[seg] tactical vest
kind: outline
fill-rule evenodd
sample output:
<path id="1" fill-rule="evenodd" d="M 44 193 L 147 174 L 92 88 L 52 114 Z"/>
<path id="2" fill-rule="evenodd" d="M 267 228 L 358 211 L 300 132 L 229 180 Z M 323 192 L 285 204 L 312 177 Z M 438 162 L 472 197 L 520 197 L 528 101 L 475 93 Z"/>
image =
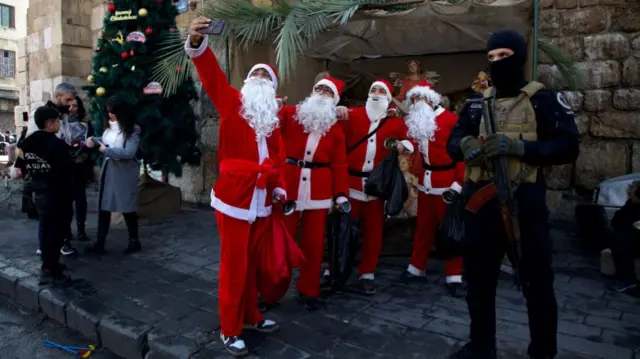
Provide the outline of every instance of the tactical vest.
<path id="1" fill-rule="evenodd" d="M 503 134 L 513 139 L 518 139 L 528 141 L 533 141 L 537 140 L 537 125 L 535 112 L 531 103 L 530 99 L 535 93 L 544 88 L 544 85 L 538 82 L 530 82 L 520 90 L 521 92 L 517 97 L 498 99 L 494 100 L 494 108 L 495 132 L 499 134 Z M 537 179 L 537 174 L 539 167 L 529 165 L 516 158 L 509 157 L 508 163 L 509 175 L 509 179 L 517 184 L 522 183 L 535 183 Z M 480 166 L 466 166 L 466 179 L 476 182 L 483 180 L 491 180 L 494 174 L 483 165 Z M 479 137 L 482 141 L 487 135 L 486 131 L 484 113 L 480 125 Z M 485 99 L 493 95 L 493 88 L 488 88 L 484 93 Z M 486 106 L 487 102 L 483 104 Z"/>

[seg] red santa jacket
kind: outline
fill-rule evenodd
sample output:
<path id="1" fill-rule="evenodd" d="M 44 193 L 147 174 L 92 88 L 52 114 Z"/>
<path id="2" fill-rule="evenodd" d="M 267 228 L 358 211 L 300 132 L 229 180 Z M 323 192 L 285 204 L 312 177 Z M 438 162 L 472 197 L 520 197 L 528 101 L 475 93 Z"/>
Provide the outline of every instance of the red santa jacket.
<path id="1" fill-rule="evenodd" d="M 351 150 L 348 154 L 350 197 L 362 201 L 369 201 L 377 198 L 364 194 L 364 185 L 366 181 L 366 173 L 374 169 L 389 154 L 389 150 L 384 147 L 384 141 L 390 137 L 400 140 L 409 152 L 413 152 L 414 148 L 413 144 L 407 140 L 407 129 L 403 120 L 396 117 L 388 117 L 385 122 L 384 119 L 372 121 L 368 117 L 365 107 L 356 107 L 349 110 L 349 118 L 338 122 L 341 126 L 344 132 L 346 138 L 347 150 Z M 380 129 L 366 141 L 352 149 L 355 144 L 377 128 L 384 120 L 384 123 Z"/>
<path id="2" fill-rule="evenodd" d="M 420 151 L 420 155 L 414 156 L 414 161 L 412 165 L 412 173 L 418 177 L 419 182 L 417 189 L 426 194 L 441 195 L 450 188 L 458 192 L 461 191 L 464 180 L 464 162 L 455 163 L 448 154 L 447 149 L 447 142 L 451 132 L 458 120 L 458 116 L 451 112 L 441 107 L 436 110 L 436 122 L 438 130 L 435 132 L 434 141 L 428 141 L 426 148 L 421 149 L 418 143 L 415 139 L 411 139 L 414 147 Z"/>
<path id="3" fill-rule="evenodd" d="M 287 159 L 284 168 L 284 174 L 289 198 L 297 200 L 297 210 L 327 209 L 331 207 L 333 199 L 342 196 L 347 197 L 349 191 L 345 138 L 341 126 L 334 126 L 323 136 L 318 133 L 305 133 L 303 126 L 296 119 L 296 106 L 284 106 L 281 115 L 280 127 Z M 318 165 L 322 167 L 304 168 L 299 165 L 313 166 Z"/>
<path id="4" fill-rule="evenodd" d="M 241 93 L 229 84 L 226 74 L 222 71 L 213 52 L 208 48 L 206 38 L 198 49 L 191 49 L 188 38 L 185 46 L 186 52 L 192 59 L 204 88 L 220 115 L 219 140 L 217 159 L 219 175 L 211 193 L 211 206 L 222 213 L 238 219 L 254 222 L 257 217 L 266 217 L 271 214 L 272 194 L 286 195 L 282 166 L 284 159 L 281 135 L 277 128 L 268 138 L 257 141 L 255 132 L 240 114 L 241 104 Z"/>

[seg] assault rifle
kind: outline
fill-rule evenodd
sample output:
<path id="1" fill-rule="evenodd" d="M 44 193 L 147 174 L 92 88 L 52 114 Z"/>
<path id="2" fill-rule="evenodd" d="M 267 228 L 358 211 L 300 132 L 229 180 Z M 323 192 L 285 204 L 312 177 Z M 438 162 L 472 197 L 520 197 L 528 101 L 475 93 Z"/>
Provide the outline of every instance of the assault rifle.
<path id="1" fill-rule="evenodd" d="M 509 248 L 510 258 L 513 268 L 514 282 L 518 292 L 521 288 L 520 268 L 521 248 L 521 235 L 517 202 L 514 197 L 514 191 L 509 174 L 508 160 L 507 156 L 500 156 L 492 159 L 494 171 L 493 181 L 496 189 L 500 212 L 509 243 Z M 495 89 L 493 88 L 489 96 L 485 96 L 484 103 L 484 122 L 487 135 L 495 134 L 494 104 L 495 100 Z"/>

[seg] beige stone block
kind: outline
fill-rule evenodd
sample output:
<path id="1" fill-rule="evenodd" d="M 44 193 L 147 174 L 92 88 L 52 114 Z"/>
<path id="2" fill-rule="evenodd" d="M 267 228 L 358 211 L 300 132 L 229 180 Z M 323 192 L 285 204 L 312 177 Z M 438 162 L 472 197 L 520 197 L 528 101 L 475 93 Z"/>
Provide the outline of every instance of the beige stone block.
<path id="1" fill-rule="evenodd" d="M 43 97 L 43 93 L 42 80 L 35 80 L 30 82 L 30 91 L 29 89 L 30 94 L 30 98 L 31 102 L 35 102 L 44 101 Z"/>
<path id="2" fill-rule="evenodd" d="M 16 71 L 17 73 L 26 72 L 27 70 L 27 58 L 25 57 L 21 57 L 16 59 Z"/>
<path id="3" fill-rule="evenodd" d="M 621 138 L 640 139 L 640 117 L 638 112 L 606 111 L 593 116 L 590 127 L 590 134 L 597 137 L 612 138 Z"/>
<path id="4" fill-rule="evenodd" d="M 630 46 L 629 39 L 624 34 L 597 34 L 599 35 L 588 36 L 584 38 L 584 50 L 587 60 L 614 60 L 627 58 L 630 53 Z"/>
<path id="5" fill-rule="evenodd" d="M 569 36 L 567 37 L 554 38 L 546 41 L 562 50 L 571 60 L 576 61 L 581 61 L 584 57 L 583 36 Z M 540 62 L 547 64 L 552 62 L 541 49 L 540 52 Z"/>
<path id="6" fill-rule="evenodd" d="M 574 11 L 566 11 L 562 13 L 562 25 L 564 35 L 577 34 L 591 34 L 604 31 L 607 27 L 609 19 L 609 14 L 606 7 L 591 7 L 589 8 L 581 9 Z"/>
<path id="7" fill-rule="evenodd" d="M 54 88 L 53 83 L 51 78 L 47 78 L 42 80 L 42 84 L 43 98 L 46 102 L 47 101 L 52 99 L 54 94 Z"/>
<path id="8" fill-rule="evenodd" d="M 580 0 L 580 7 L 587 7 L 592 6 L 599 5 L 599 0 Z"/>
<path id="9" fill-rule="evenodd" d="M 602 111 L 611 107 L 612 105 L 612 95 L 611 91 L 607 90 L 588 90 L 584 92 L 585 96 L 584 103 L 584 110 L 595 112 L 596 111 Z"/>
<path id="10" fill-rule="evenodd" d="M 183 200 L 192 203 L 199 203 L 201 196 L 205 192 L 204 179 L 204 173 L 201 166 L 188 166 L 184 165 L 182 176 L 179 178 L 174 175 L 170 175 L 169 182 L 172 185 L 181 189 Z"/>
<path id="11" fill-rule="evenodd" d="M 19 89 L 19 101 L 20 105 L 25 105 L 29 103 L 29 88 L 26 84 L 25 86 L 21 86 Z"/>
<path id="12" fill-rule="evenodd" d="M 79 63 L 90 62 L 92 61 L 93 51 L 91 47 L 82 47 L 78 46 L 62 45 L 61 50 L 61 56 L 67 58 L 72 58 L 76 59 Z"/>
<path id="13" fill-rule="evenodd" d="M 613 99 L 613 104 L 616 109 L 625 110 L 636 110 L 640 109 L 640 89 L 619 89 L 614 92 Z"/>
<path id="14" fill-rule="evenodd" d="M 627 173 L 630 155 L 629 146 L 623 141 L 600 140 L 592 141 L 583 141 L 580 145 L 580 154 L 576 163 L 576 175 L 575 184 L 580 187 L 591 190 L 603 180 L 622 175 Z"/>
<path id="15" fill-rule="evenodd" d="M 566 164 L 568 165 L 557 166 L 553 166 L 549 175 L 547 179 L 547 184 L 548 188 L 553 189 L 565 189 L 570 188 L 572 180 L 573 170 L 574 164 Z"/>
<path id="16" fill-rule="evenodd" d="M 552 11 L 545 11 L 540 13 L 539 26 L 540 32 L 543 36 L 556 37 L 561 36 L 562 32 L 561 26 L 562 24 L 562 20 L 561 16 L 558 12 Z"/>
<path id="17" fill-rule="evenodd" d="M 106 6 L 107 2 L 107 0 L 92 0 L 92 6 L 97 6 L 101 5 L 102 6 Z"/>
<path id="18" fill-rule="evenodd" d="M 62 71 L 60 75 L 68 76 L 81 77 L 85 77 L 91 73 L 91 62 L 76 63 L 74 58 L 62 57 Z"/>
<path id="19" fill-rule="evenodd" d="M 622 6 L 612 7 L 613 12 L 611 19 L 611 29 L 614 31 L 620 31 L 627 32 L 640 31 L 640 2 L 634 1 L 629 1 L 625 0 L 624 4 L 618 4 Z"/>
<path id="20" fill-rule="evenodd" d="M 104 5 L 101 5 L 93 7 L 91 14 L 91 29 L 94 30 L 100 30 L 103 28 L 103 24 L 105 13 L 105 9 Z"/>
<path id="21" fill-rule="evenodd" d="M 588 134 L 591 120 L 591 116 L 587 113 L 580 113 L 576 114 L 575 119 L 576 125 L 580 135 L 584 135 Z"/>
<path id="22" fill-rule="evenodd" d="M 40 47 L 41 47 L 40 42 L 40 35 L 38 32 L 34 32 L 27 36 L 27 53 L 33 53 L 39 51 Z"/>
<path id="23" fill-rule="evenodd" d="M 580 63 L 578 65 L 583 74 L 585 84 L 587 89 L 597 89 L 618 86 L 621 80 L 621 71 L 620 64 L 616 61 L 610 60 L 608 61 L 604 61 Z"/>
<path id="24" fill-rule="evenodd" d="M 540 0 L 539 4 L 541 9 L 548 9 L 553 7 L 555 3 L 555 0 Z"/>
<path id="25" fill-rule="evenodd" d="M 634 86 L 640 86 L 640 59 L 632 57 L 628 59 L 623 63 L 623 72 L 622 81 L 623 85 L 631 87 Z"/>
<path id="26" fill-rule="evenodd" d="M 17 73 L 15 78 L 16 80 L 16 85 L 18 86 L 22 86 L 27 85 L 28 82 L 27 77 L 27 73 L 25 72 L 21 72 Z"/>
<path id="27" fill-rule="evenodd" d="M 17 57 L 19 58 L 26 57 L 27 55 L 27 38 L 25 37 L 26 38 L 22 38 L 17 41 L 18 48 L 17 51 Z"/>
<path id="28" fill-rule="evenodd" d="M 86 26 L 80 26 L 64 24 L 62 26 L 62 43 L 66 45 L 70 45 L 88 47 L 92 47 L 92 33 L 90 28 Z"/>
<path id="29" fill-rule="evenodd" d="M 576 91 L 565 91 L 564 90 L 563 95 L 568 102 L 571 107 L 573 111 L 577 112 L 581 110 L 583 106 L 584 98 L 584 96 L 582 92 Z"/>
<path id="30" fill-rule="evenodd" d="M 546 201 L 549 212 L 549 219 L 552 221 L 564 221 L 571 222 L 575 221 L 575 211 L 576 201 L 572 199 L 571 191 L 553 190 L 549 190 L 546 194 Z"/>
<path id="31" fill-rule="evenodd" d="M 632 169 L 632 173 L 635 173 L 640 172 L 640 141 L 635 141 L 632 146 Z"/>
<path id="32" fill-rule="evenodd" d="M 566 87 L 566 83 L 556 65 L 542 64 L 538 66 L 538 81 L 544 84 L 547 88 L 556 89 L 562 89 Z"/>
<path id="33" fill-rule="evenodd" d="M 637 58 L 640 58 L 640 34 L 636 34 L 636 36 L 634 37 L 632 37 L 631 45 L 632 51 L 632 55 Z"/>
<path id="34" fill-rule="evenodd" d="M 559 9 L 573 9 L 577 7 L 579 2 L 578 0 L 556 0 L 556 8 Z"/>

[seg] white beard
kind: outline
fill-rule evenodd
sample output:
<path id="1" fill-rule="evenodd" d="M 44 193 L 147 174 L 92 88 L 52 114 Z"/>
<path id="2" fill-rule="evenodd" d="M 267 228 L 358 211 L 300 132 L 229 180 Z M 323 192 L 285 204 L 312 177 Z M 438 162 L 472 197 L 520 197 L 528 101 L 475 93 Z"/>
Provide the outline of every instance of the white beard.
<path id="1" fill-rule="evenodd" d="M 254 77 L 246 80 L 241 90 L 242 98 L 242 103 L 241 116 L 246 119 L 250 127 L 253 128 L 256 134 L 257 141 L 262 137 L 269 137 L 279 124 L 279 119 L 277 116 L 279 108 L 273 83 L 268 80 Z"/>
<path id="2" fill-rule="evenodd" d="M 386 117 L 389 104 L 389 100 L 386 95 L 376 95 L 370 94 L 367 100 L 365 108 L 368 116 L 371 121 L 376 121 Z"/>
<path id="3" fill-rule="evenodd" d="M 309 98 L 308 96 L 299 107 L 297 113 L 297 121 L 303 126 L 306 133 L 317 132 L 323 135 L 337 122 L 336 111 L 336 107 L 332 98 L 314 93 Z"/>
<path id="4" fill-rule="evenodd" d="M 428 141 L 435 141 L 435 133 L 438 129 L 436 121 L 436 115 L 434 110 L 429 105 L 422 101 L 420 101 L 409 107 L 409 112 L 405 117 L 405 122 L 407 126 L 409 136 L 418 142 L 420 152 L 424 154 L 428 147 Z"/>

